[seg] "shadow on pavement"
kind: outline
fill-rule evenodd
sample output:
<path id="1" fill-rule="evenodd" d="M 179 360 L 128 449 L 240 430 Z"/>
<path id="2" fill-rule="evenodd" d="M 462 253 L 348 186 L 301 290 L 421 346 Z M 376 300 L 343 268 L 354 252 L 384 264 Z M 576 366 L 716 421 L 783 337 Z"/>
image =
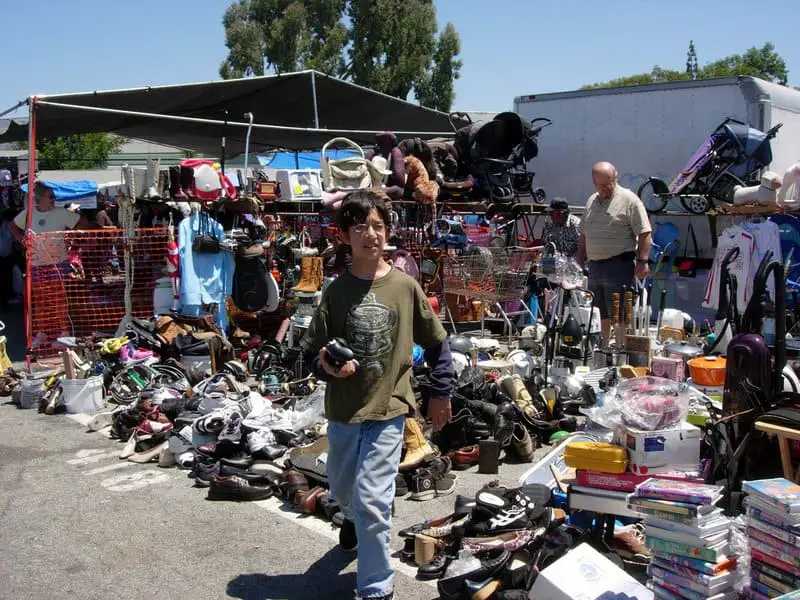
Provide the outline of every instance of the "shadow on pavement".
<path id="1" fill-rule="evenodd" d="M 6 326 L 4 331 L 0 335 L 6 336 L 7 340 L 7 350 L 10 360 L 15 363 L 25 360 L 26 347 L 25 332 L 22 306 L 21 304 L 12 306 L 6 311 L 0 311 L 0 319 Z"/>
<path id="2" fill-rule="evenodd" d="M 307 600 L 311 598 L 318 600 L 338 600 L 355 597 L 356 577 L 355 572 L 345 573 L 340 572 L 356 559 L 355 554 L 345 554 L 336 546 L 318 560 L 304 573 L 280 575 L 269 575 L 261 573 L 241 574 L 229 582 L 226 590 L 228 597 L 244 600 Z"/>

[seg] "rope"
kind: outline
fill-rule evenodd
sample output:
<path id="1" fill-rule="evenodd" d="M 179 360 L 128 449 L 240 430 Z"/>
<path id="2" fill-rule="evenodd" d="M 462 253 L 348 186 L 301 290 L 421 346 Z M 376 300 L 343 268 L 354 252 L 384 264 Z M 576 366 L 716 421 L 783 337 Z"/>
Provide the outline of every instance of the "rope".
<path id="1" fill-rule="evenodd" d="M 124 261 L 124 300 L 125 314 L 116 332 L 118 337 L 123 335 L 132 318 L 132 301 L 131 292 L 133 284 L 134 267 L 133 256 L 133 241 L 135 237 L 135 200 L 137 192 L 135 184 L 135 180 L 132 167 L 125 165 L 122 169 L 122 177 L 123 185 L 127 192 L 119 201 L 119 222 L 123 232 L 125 248 Z"/>

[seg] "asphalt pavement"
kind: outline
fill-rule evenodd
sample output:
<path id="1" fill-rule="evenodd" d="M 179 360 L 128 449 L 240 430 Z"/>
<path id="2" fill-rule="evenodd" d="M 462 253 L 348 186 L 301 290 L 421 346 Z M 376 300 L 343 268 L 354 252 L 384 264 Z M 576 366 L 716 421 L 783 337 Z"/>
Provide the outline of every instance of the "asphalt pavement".
<path id="1" fill-rule="evenodd" d="M 43 598 L 116 599 L 168 598 L 201 600 L 217 598 L 311 600 L 354 598 L 356 561 L 337 549 L 338 530 L 320 518 L 299 515 L 276 499 L 252 503 L 211 502 L 205 499 L 206 491 L 194 487 L 185 471 L 134 464 L 117 458 L 122 445 L 101 432 L 90 433 L 85 429 L 86 415 L 46 415 L 16 408 L 5 399 L 0 406 L 0 599 L 39 600 Z M 398 498 L 394 530 L 427 519 L 451 513 L 455 494 L 422 503 Z M 480 475 L 473 469 L 459 474 L 457 492 L 470 495 L 493 478 L 512 486 L 531 465 L 501 465 L 499 475 Z M 396 561 L 396 599 L 436 599 L 435 583 L 416 581 L 415 568 Z M 392 547 L 398 551 L 403 543 L 395 536 Z"/>

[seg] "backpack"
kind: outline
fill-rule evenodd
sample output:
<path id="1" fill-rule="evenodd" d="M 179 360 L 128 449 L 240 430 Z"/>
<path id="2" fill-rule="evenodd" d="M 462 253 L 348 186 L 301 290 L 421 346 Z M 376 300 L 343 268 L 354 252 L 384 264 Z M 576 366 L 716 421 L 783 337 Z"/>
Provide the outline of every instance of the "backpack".
<path id="1" fill-rule="evenodd" d="M 238 252 L 235 258 L 235 267 L 231 297 L 237 308 L 245 312 L 256 312 L 262 309 L 267 303 L 269 292 L 267 280 L 269 274 L 262 256 L 263 250 L 260 244 L 245 247 Z"/>

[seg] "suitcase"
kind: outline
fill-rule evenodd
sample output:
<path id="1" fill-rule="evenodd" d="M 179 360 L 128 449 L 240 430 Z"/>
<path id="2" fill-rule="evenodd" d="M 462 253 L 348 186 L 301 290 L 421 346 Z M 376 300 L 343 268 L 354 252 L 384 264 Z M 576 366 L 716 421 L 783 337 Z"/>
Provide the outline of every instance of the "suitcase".
<path id="1" fill-rule="evenodd" d="M 570 443 L 563 452 L 565 464 L 572 468 L 618 474 L 626 471 L 628 463 L 628 457 L 627 450 L 623 447 L 615 444 L 600 442 L 581 441 Z"/>

